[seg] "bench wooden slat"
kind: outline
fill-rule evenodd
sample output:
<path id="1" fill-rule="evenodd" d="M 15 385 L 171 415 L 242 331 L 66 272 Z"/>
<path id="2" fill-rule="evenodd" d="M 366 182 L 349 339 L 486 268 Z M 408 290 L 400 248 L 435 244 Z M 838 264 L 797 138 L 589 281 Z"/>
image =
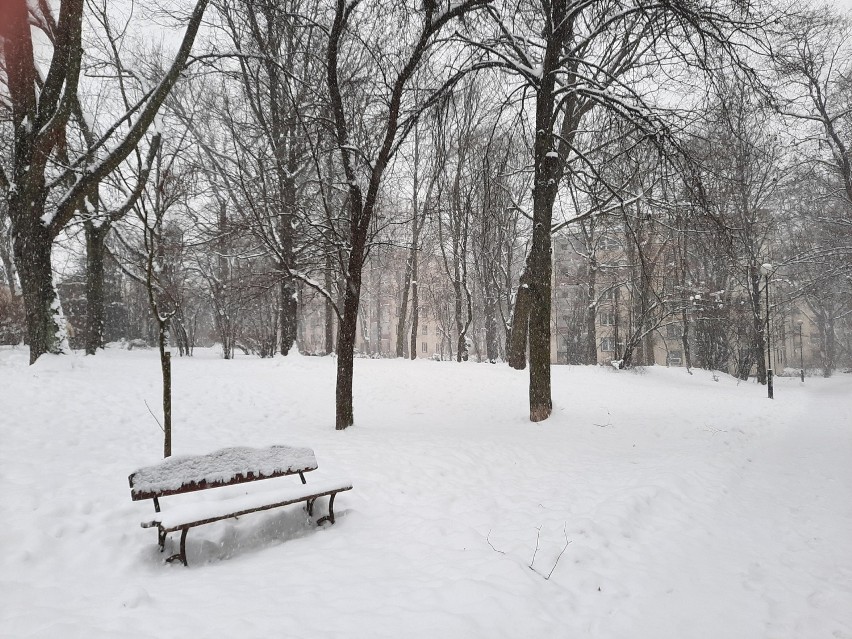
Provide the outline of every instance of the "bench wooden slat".
<path id="1" fill-rule="evenodd" d="M 196 491 L 313 471 L 318 467 L 313 449 L 278 445 L 262 449 L 243 447 L 226 448 L 206 455 L 194 456 L 177 456 L 171 457 L 158 464 L 139 469 L 129 476 L 132 501 L 145 500 Z"/>
<path id="2" fill-rule="evenodd" d="M 327 478 L 304 485 L 301 484 L 237 496 L 222 500 L 213 500 L 200 503 L 184 504 L 174 507 L 169 507 L 165 512 L 157 513 L 152 519 L 142 522 L 142 527 L 159 527 L 165 532 L 173 532 L 186 527 L 193 527 L 220 520 L 300 502 L 352 489 L 352 482 L 338 478 Z"/>

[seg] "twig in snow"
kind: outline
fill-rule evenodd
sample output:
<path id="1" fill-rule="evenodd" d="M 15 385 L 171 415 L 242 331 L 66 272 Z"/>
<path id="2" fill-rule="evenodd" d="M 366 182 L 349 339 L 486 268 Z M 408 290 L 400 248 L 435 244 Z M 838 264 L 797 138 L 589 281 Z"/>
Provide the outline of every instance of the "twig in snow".
<path id="1" fill-rule="evenodd" d="M 606 424 L 603 424 L 593 423 L 593 425 L 603 428 L 607 427 L 612 426 L 610 410 L 607 410 L 608 420 Z"/>
<path id="2" fill-rule="evenodd" d="M 539 548 L 539 542 L 541 527 L 536 528 L 538 532 L 537 534 L 536 547 L 530 563 L 528 567 L 534 572 L 546 580 L 549 580 L 556 568 L 561 558 L 568 546 L 573 541 L 568 539 L 567 534 L 567 522 L 565 522 L 563 526 L 563 532 L 565 539 L 565 543 L 553 565 L 547 575 L 546 575 L 534 568 L 534 561 Z"/>
<path id="3" fill-rule="evenodd" d="M 490 535 L 491 529 L 489 529 L 489 532 L 486 538 L 486 540 L 488 544 L 494 551 L 504 555 L 506 554 L 504 551 L 500 550 L 493 546 L 493 545 L 490 541 Z"/>
<path id="4" fill-rule="evenodd" d="M 568 546 L 572 541 L 567 539 L 567 521 L 563 527 L 563 532 L 566 542 L 558 556 L 553 566 L 548 574 L 544 579 L 548 581 L 555 570 L 561 558 Z"/>
<path id="5" fill-rule="evenodd" d="M 540 534 L 541 530 L 541 525 L 537 529 L 537 533 L 536 544 L 534 552 L 528 567 L 532 570 L 536 571 L 533 567 L 535 558 L 539 549 Z"/>
<path id="6" fill-rule="evenodd" d="M 549 580 L 556 568 L 561 558 L 568 546 L 573 541 L 568 539 L 567 534 L 567 521 L 563 526 L 563 533 L 565 537 L 565 543 L 554 563 L 547 575 L 537 570 L 534 566 L 535 559 L 540 546 L 540 538 L 541 526 L 537 527 L 537 533 L 536 546 L 529 564 L 528 568 L 545 580 Z M 497 549 L 490 541 L 490 536 L 491 530 L 489 530 L 486 541 L 493 551 L 506 556 L 507 552 Z"/>
<path id="7" fill-rule="evenodd" d="M 165 432 L 165 431 L 162 425 L 151 410 L 146 400 L 143 400 L 149 412 L 152 416 L 159 427 L 161 431 Z"/>

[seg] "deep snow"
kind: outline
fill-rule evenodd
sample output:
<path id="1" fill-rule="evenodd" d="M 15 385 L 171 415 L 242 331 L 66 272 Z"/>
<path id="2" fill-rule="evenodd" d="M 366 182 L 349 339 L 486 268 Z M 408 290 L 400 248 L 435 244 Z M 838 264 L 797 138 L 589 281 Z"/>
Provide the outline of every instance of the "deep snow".
<path id="1" fill-rule="evenodd" d="M 144 402 L 157 412 L 160 369 L 155 352 L 109 350 L 96 356 L 43 357 L 31 368 L 24 349 L 0 350 L 0 604 L 0 637 L 471 637 L 744 638 L 852 638 L 852 374 L 828 379 L 777 378 L 775 400 L 766 400 L 764 387 L 705 372 L 654 367 L 642 373 L 592 367 L 553 367 L 554 416 L 536 425 L 525 416 L 527 374 L 502 365 L 386 360 L 356 360 L 355 427 L 341 433 L 333 429 L 334 363 L 331 358 L 219 359 L 209 350 L 174 362 L 174 452 L 203 454 L 228 446 L 306 445 L 314 450 L 320 467 L 348 476 L 355 486 L 335 502 L 337 524 L 315 528 L 298 505 L 193 529 L 188 538 L 189 567 L 163 564 L 154 532 L 138 526 L 153 511 L 150 502 L 131 502 L 127 475 L 160 459 L 163 437 Z"/>

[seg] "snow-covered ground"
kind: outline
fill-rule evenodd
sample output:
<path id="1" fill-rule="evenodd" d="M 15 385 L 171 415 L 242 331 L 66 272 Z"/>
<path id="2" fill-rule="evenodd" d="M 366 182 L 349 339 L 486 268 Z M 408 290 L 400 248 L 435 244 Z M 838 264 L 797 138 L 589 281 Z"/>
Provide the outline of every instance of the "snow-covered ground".
<path id="1" fill-rule="evenodd" d="M 299 505 L 193 529 L 188 536 L 189 567 L 163 563 L 154 532 L 138 526 L 152 511 L 151 502 L 131 502 L 127 474 L 161 458 L 162 436 L 145 403 L 158 413 L 159 367 L 155 352 L 110 350 L 95 357 L 45 357 L 29 368 L 25 349 L 5 349 L 0 358 L 0 637 L 67 638 L 201 637 L 494 638 L 604 637 L 620 639 L 852 638 L 852 376 L 777 380 L 775 401 L 766 400 L 764 387 L 701 371 L 655 368 L 638 373 L 586 367 L 553 367 L 554 416 L 540 425 L 526 420 L 527 374 L 501 365 L 375 360 L 356 360 L 355 427 L 339 433 L 333 429 L 334 363 L 331 358 L 219 359 L 210 350 L 174 362 L 174 453 L 207 453 L 225 446 L 284 444 L 314 448 L 320 467 L 348 475 L 355 488 L 337 497 L 337 525 L 316 528 Z"/>

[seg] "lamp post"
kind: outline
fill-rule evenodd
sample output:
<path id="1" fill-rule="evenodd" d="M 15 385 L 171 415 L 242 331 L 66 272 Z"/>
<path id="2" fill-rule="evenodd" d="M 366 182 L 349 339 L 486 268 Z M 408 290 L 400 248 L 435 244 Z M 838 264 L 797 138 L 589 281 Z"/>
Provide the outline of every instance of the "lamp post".
<path id="1" fill-rule="evenodd" d="M 770 299 L 769 290 L 770 276 L 772 271 L 772 267 L 771 263 L 765 263 L 760 267 L 765 277 L 766 316 L 766 326 L 765 330 L 766 338 L 767 360 L 767 378 L 768 398 L 773 400 L 773 373 L 771 355 L 770 324 Z"/>
<path id="2" fill-rule="evenodd" d="M 802 332 L 803 320 L 797 320 L 800 343 L 800 370 L 801 382 L 804 383 L 805 379 L 803 361 L 803 337 Z"/>

